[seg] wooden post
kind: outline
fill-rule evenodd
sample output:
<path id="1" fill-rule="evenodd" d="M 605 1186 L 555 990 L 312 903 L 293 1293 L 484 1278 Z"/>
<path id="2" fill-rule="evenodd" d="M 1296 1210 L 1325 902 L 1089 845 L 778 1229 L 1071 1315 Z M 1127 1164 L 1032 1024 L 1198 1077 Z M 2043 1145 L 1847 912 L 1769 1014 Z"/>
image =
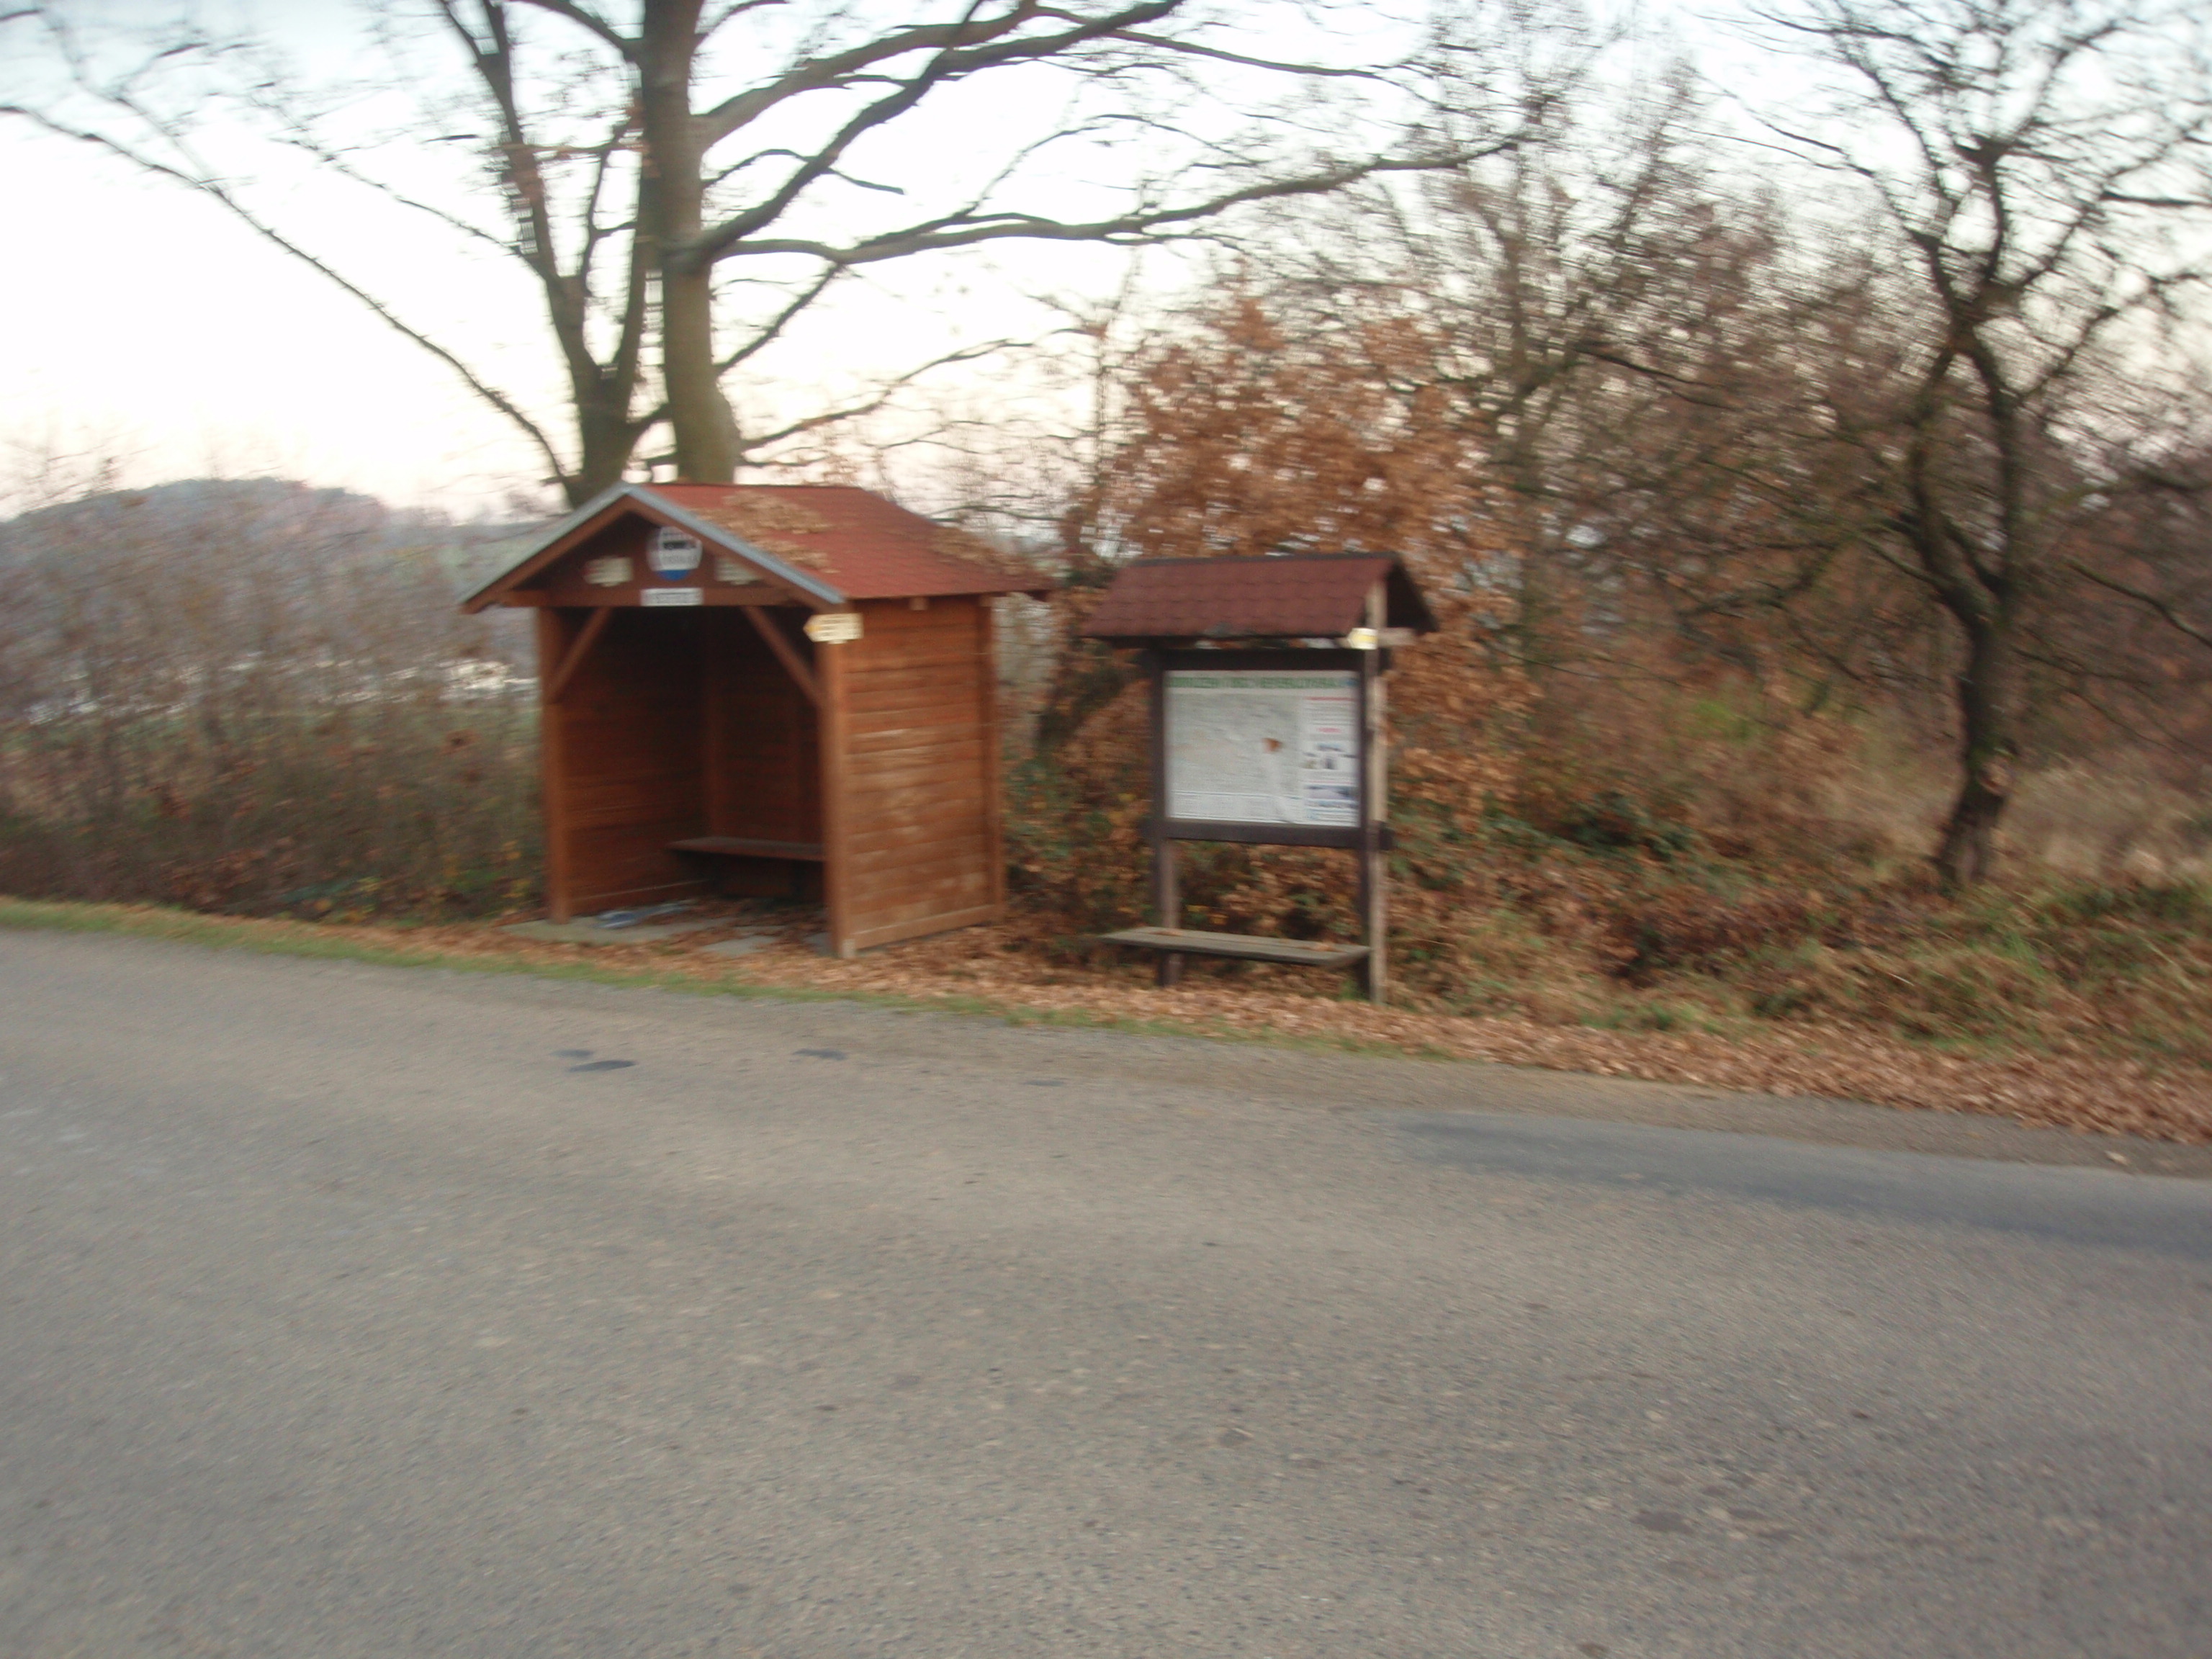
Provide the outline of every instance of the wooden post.
<path id="1" fill-rule="evenodd" d="M 995 643 L 995 614 L 991 599 L 980 597 L 974 601 L 977 616 L 979 721 L 984 739 L 986 854 L 990 873 L 990 902 L 1004 918 L 1007 884 L 1003 817 L 1003 757 L 1000 727 L 998 672 Z"/>
<path id="2" fill-rule="evenodd" d="M 851 923 L 851 869 L 847 793 L 850 727 L 845 644 L 828 643 L 816 645 L 814 672 L 819 692 L 819 731 L 825 903 L 830 954 L 842 959 L 857 956 Z"/>
<path id="3" fill-rule="evenodd" d="M 536 612 L 536 644 L 539 672 L 541 786 L 544 801 L 549 915 L 556 924 L 571 921 L 571 869 L 561 707 L 551 696 L 551 678 L 569 647 L 568 613 L 548 606 Z"/>
<path id="4" fill-rule="evenodd" d="M 1362 979 L 1370 1000 L 1380 1006 L 1388 998 L 1387 929 L 1387 866 L 1382 846 L 1382 826 L 1387 819 L 1387 733 L 1381 648 L 1360 653 L 1360 709 L 1363 761 L 1360 784 L 1359 905 L 1363 933 L 1369 952 L 1362 965 Z M 1384 583 L 1377 582 L 1369 593 L 1366 625 L 1379 631 L 1387 617 Z"/>
<path id="5" fill-rule="evenodd" d="M 731 791 L 727 750 L 732 737 L 728 723 L 728 688 L 732 672 L 732 655 L 721 641 L 710 637 L 702 653 L 700 665 L 700 763 L 705 834 L 714 836 L 727 833 Z M 721 884 L 718 877 L 709 882 L 709 891 L 720 896 Z"/>
<path id="6" fill-rule="evenodd" d="M 1176 844 L 1167 832 L 1170 813 L 1166 691 L 1164 659 L 1157 650 L 1146 653 L 1151 672 L 1150 725 L 1152 810 L 1150 826 L 1152 856 L 1152 900 L 1158 927 L 1179 931 L 1182 919 Z M 1163 989 L 1179 982 L 1183 959 L 1182 952 L 1162 951 L 1158 957 L 1157 982 Z"/>

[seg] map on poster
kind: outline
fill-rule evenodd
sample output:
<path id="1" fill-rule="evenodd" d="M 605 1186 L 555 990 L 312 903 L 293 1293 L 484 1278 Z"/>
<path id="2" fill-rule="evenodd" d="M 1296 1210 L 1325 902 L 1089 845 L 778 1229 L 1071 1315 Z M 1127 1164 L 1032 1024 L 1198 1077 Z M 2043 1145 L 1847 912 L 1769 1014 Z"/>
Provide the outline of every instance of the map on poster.
<path id="1" fill-rule="evenodd" d="M 1359 741 L 1357 675 L 1348 671 L 1168 671 L 1166 673 L 1167 815 L 1173 820 L 1352 827 L 1358 823 Z"/>

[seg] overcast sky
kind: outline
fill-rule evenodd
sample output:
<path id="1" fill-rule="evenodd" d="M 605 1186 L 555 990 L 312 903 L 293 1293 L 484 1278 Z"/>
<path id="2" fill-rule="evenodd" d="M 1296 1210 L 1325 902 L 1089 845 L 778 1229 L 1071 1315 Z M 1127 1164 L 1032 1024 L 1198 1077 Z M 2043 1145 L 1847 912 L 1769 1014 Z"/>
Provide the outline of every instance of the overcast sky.
<path id="1" fill-rule="evenodd" d="M 116 455 L 129 483 L 205 475 L 290 477 L 469 513 L 500 510 L 518 490 L 538 495 L 545 468 L 529 445 L 439 364 L 315 273 L 258 239 L 213 204 L 94 150 L 0 119 L 0 166 L 10 181 L 11 249 L 0 261 L 0 313 L 15 320 L 0 381 L 0 428 L 16 469 L 43 449 Z M 264 197 L 284 227 L 374 289 L 539 414 L 558 422 L 562 402 L 536 295 L 509 260 L 459 255 L 451 236 L 398 215 L 365 213 L 356 196 L 278 170 Z M 1121 257 L 1094 250 L 1004 250 L 905 270 L 887 266 L 806 344 L 806 360 L 775 365 L 785 410 L 884 365 L 902 366 L 964 337 L 1032 331 L 1049 319 L 1023 293 L 1107 291 L 1117 278 Z M 311 73 L 343 64 L 353 9 L 341 0 L 258 7 Z M 901 139 L 927 163 L 957 166 L 962 134 L 957 121 Z M 146 0 L 84 0 L 76 9 L 94 18 L 165 14 Z M 765 404 L 746 412 L 763 420 L 782 410 Z"/>

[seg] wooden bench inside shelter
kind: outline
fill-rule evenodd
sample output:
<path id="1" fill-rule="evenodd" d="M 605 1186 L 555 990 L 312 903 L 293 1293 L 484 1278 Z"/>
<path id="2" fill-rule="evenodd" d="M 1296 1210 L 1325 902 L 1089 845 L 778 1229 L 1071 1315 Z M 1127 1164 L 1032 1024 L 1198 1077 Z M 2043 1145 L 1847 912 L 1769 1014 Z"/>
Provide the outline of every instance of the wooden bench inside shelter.
<path id="1" fill-rule="evenodd" d="M 732 878 L 741 881 L 755 874 L 759 861 L 769 860 L 788 866 L 788 888 L 793 896 L 805 896 L 808 890 L 806 869 L 826 862 L 823 843 L 721 836 L 684 837 L 667 843 L 671 853 L 702 860 L 714 867 L 709 879 L 716 893 L 728 894 Z M 747 896 L 763 896 L 755 891 Z"/>
<path id="2" fill-rule="evenodd" d="M 747 857 L 822 862 L 826 855 L 822 843 L 710 836 L 680 839 L 669 843 L 671 850 L 682 853 L 731 857 Z"/>

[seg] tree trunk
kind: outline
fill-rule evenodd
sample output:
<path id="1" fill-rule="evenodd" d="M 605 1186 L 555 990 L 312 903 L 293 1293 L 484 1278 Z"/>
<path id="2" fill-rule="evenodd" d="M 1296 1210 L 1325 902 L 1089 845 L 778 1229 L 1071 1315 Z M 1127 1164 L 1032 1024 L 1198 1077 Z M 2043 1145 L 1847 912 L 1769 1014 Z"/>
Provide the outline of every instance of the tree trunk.
<path id="1" fill-rule="evenodd" d="M 732 483 L 742 453 L 736 421 L 715 374 L 711 302 L 711 268 L 693 269 L 664 258 L 661 277 L 663 374 L 668 416 L 673 431 L 678 475 L 684 482 Z"/>
<path id="2" fill-rule="evenodd" d="M 640 33 L 641 116 L 652 174 L 653 236 L 659 255 L 664 390 L 680 479 L 690 482 L 732 483 L 742 453 L 737 425 L 716 374 L 712 307 L 713 264 L 693 252 L 702 228 L 704 192 L 699 134 L 690 107 L 691 76 L 698 33 L 700 0 L 647 0 Z"/>
<path id="3" fill-rule="evenodd" d="M 626 399 L 620 408 L 610 399 L 580 402 L 577 428 L 580 456 L 574 473 L 562 482 L 570 507 L 578 507 L 621 480 L 637 443 L 637 426 L 629 415 Z"/>
<path id="4" fill-rule="evenodd" d="M 1953 893 L 1989 878 L 1995 871 L 1995 832 L 2010 799 L 2019 746 L 2019 665 L 2008 627 L 2001 621 L 1986 621 L 1968 629 L 1968 661 L 1957 683 L 1964 776 L 1935 860 L 1942 888 Z"/>
<path id="5" fill-rule="evenodd" d="M 1524 669 L 1539 682 L 1563 660 L 1561 619 L 1566 608 L 1553 541 L 1547 521 L 1545 489 L 1540 460 L 1524 452 L 1509 454 L 1507 470 L 1510 481 L 1509 511 L 1521 554 L 1516 624 Z"/>

